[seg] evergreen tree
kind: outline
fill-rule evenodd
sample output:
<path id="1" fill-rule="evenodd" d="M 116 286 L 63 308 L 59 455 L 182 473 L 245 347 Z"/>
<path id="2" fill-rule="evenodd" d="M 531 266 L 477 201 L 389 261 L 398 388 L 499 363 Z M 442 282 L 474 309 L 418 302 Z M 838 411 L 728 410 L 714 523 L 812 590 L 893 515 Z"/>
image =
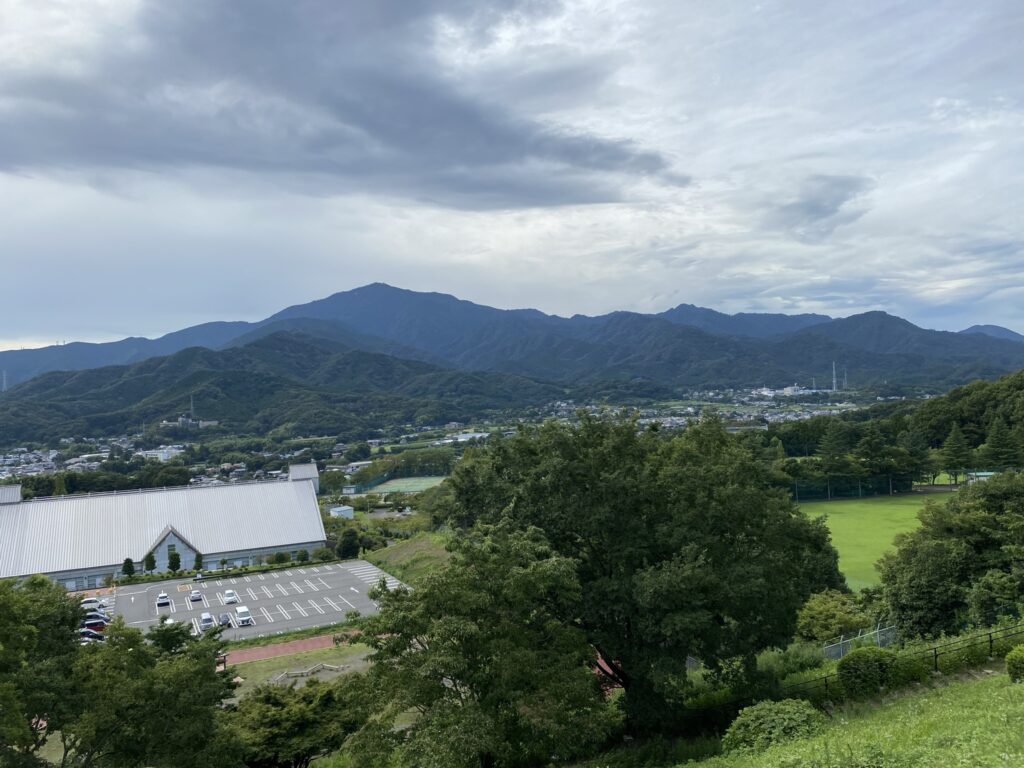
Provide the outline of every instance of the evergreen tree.
<path id="1" fill-rule="evenodd" d="M 203 557 L 201 553 L 197 552 L 195 555 L 193 566 L 193 570 L 197 571 L 201 571 L 203 568 Z"/>
<path id="2" fill-rule="evenodd" d="M 832 498 L 833 477 L 851 474 L 851 468 L 847 455 L 849 448 L 846 431 L 842 424 L 836 419 L 832 419 L 829 424 L 819 443 L 817 452 L 821 462 L 821 468 L 826 477 L 828 499 Z"/>
<path id="3" fill-rule="evenodd" d="M 1021 452 L 1020 445 L 1016 442 L 1015 437 L 1002 418 L 997 418 L 991 424 L 982 453 L 983 459 L 988 468 L 995 470 L 1002 470 L 1019 467 L 1021 463 Z"/>
<path id="4" fill-rule="evenodd" d="M 181 568 L 181 555 L 176 551 L 171 551 L 168 556 L 168 570 L 174 573 L 178 572 Z"/>
<path id="5" fill-rule="evenodd" d="M 135 572 L 134 562 L 133 562 L 132 558 L 128 557 L 123 562 L 121 570 L 124 575 L 129 578 L 133 576 Z"/>
<path id="6" fill-rule="evenodd" d="M 150 572 L 154 571 L 156 567 L 156 563 L 155 556 L 153 552 L 148 552 L 145 556 L 143 565 L 144 569 L 144 572 Z"/>
<path id="7" fill-rule="evenodd" d="M 953 479 L 954 484 L 957 484 L 959 476 L 967 469 L 971 459 L 971 453 L 970 448 L 958 424 L 955 421 L 944 443 L 942 452 L 943 468 Z"/>

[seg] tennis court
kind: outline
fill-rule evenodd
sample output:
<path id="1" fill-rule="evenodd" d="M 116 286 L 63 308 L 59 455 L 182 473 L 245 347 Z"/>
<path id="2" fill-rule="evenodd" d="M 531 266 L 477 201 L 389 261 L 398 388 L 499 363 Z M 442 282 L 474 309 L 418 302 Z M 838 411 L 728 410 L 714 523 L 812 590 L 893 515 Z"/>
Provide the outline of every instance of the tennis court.
<path id="1" fill-rule="evenodd" d="M 387 481 L 371 489 L 371 493 L 413 493 L 420 492 L 435 487 L 445 480 L 445 476 L 428 476 L 426 477 L 417 477 L 395 478 Z"/>

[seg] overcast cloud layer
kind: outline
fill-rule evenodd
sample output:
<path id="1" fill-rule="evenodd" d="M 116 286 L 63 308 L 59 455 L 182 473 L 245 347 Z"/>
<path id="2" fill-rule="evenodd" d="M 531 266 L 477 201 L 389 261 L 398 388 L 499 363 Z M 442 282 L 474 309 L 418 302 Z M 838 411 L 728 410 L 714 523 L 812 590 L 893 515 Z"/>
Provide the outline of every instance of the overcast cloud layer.
<path id="1" fill-rule="evenodd" d="M 192 2 L 0 0 L 0 259 L 6 288 L 0 347 L 161 333 L 212 319 L 259 319 L 283 307 L 377 280 L 419 290 L 437 290 L 497 306 L 532 306 L 551 312 L 659 311 L 684 301 L 722 309 L 846 314 L 880 308 L 930 327 L 954 329 L 983 321 L 1024 329 L 1024 2 L 680 2 L 401 0 Z"/>

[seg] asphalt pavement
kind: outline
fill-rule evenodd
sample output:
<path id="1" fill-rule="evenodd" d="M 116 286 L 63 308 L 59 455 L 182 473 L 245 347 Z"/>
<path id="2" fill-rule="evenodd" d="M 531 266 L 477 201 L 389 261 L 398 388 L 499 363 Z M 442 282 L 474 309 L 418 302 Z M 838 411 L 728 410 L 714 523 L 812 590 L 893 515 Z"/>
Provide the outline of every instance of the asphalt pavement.
<path id="1" fill-rule="evenodd" d="M 185 579 L 126 586 L 103 598 L 110 612 L 123 616 L 128 625 L 146 629 L 166 616 L 176 621 L 190 622 L 198 632 L 200 615 L 207 611 L 217 620 L 221 614 L 228 614 L 230 625 L 222 635 L 227 639 L 266 636 L 310 627 L 327 626 L 344 621 L 346 612 L 355 610 L 364 615 L 376 614 L 377 606 L 368 596 L 368 592 L 383 576 L 390 587 L 401 585 L 399 580 L 366 561 L 356 560 L 339 563 L 312 564 L 264 573 L 233 576 L 212 575 L 200 581 Z M 237 608 L 248 607 L 254 621 L 253 625 L 238 626 Z M 239 602 L 230 605 L 224 598 L 227 590 L 235 590 Z M 170 605 L 157 607 L 157 595 L 167 593 Z M 190 592 L 198 589 L 197 599 L 191 599 Z"/>

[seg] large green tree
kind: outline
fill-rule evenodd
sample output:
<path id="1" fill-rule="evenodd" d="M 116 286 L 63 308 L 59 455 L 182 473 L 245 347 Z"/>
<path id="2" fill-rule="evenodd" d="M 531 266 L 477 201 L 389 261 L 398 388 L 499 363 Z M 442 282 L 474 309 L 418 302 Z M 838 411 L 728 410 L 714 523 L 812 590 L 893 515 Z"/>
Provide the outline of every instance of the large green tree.
<path id="1" fill-rule="evenodd" d="M 638 431 L 634 422 L 603 420 L 584 416 L 578 426 L 550 423 L 523 431 L 486 449 L 468 453 L 452 475 L 451 521 L 458 527 L 506 519 L 521 528 L 540 527 L 557 553 L 574 560 L 582 594 L 577 610 L 564 618 L 579 625 L 603 660 L 605 674 L 625 689 L 625 705 L 634 730 L 679 726 L 675 712 L 686 694 L 686 658 L 693 655 L 712 667 L 740 657 L 751 670 L 755 653 L 768 646 L 785 644 L 792 635 L 797 610 L 811 593 L 843 584 L 824 522 L 808 520 L 781 490 L 772 489 L 769 470 L 715 420 L 704 421 L 671 440 L 654 431 Z"/>
<path id="2" fill-rule="evenodd" d="M 921 526 L 916 530 L 897 538 L 897 548 L 880 562 L 883 590 L 891 612 L 906 635 L 923 635 L 959 629 L 973 614 L 976 621 L 996 610 L 1007 611 L 1024 597 L 1019 590 L 1024 574 L 1024 475 L 1005 474 L 966 487 L 945 503 L 928 502 L 920 514 Z M 1018 584 L 1018 593 L 1007 595 L 1009 585 Z"/>
<path id="3" fill-rule="evenodd" d="M 468 531 L 454 540 L 452 561 L 444 569 L 427 577 L 415 590 L 378 588 L 379 614 L 366 620 L 364 635 L 375 649 L 365 686 L 370 716 L 347 744 L 359 765 L 387 765 L 447 768 L 500 768 L 541 765 L 564 761 L 592 752 L 613 732 L 621 716 L 605 699 L 592 669 L 596 658 L 581 629 L 563 618 L 577 612 L 581 592 L 572 561 L 553 552 L 537 528 L 518 530 L 507 523 Z M 412 711 L 417 715 L 404 733 L 395 727 Z"/>
<path id="4" fill-rule="evenodd" d="M 834 481 L 837 477 L 855 475 L 855 469 L 851 462 L 848 454 L 850 449 L 847 431 L 839 419 L 831 419 L 818 445 L 817 453 L 822 471 L 826 477 L 827 485 L 827 498 L 832 499 Z"/>
<path id="5" fill-rule="evenodd" d="M 989 469 L 996 470 L 1002 470 L 1021 467 L 1021 446 L 1017 441 L 1016 436 L 1009 428 L 1003 419 L 997 418 L 992 423 L 989 429 L 986 440 L 981 452 L 984 462 Z"/>

